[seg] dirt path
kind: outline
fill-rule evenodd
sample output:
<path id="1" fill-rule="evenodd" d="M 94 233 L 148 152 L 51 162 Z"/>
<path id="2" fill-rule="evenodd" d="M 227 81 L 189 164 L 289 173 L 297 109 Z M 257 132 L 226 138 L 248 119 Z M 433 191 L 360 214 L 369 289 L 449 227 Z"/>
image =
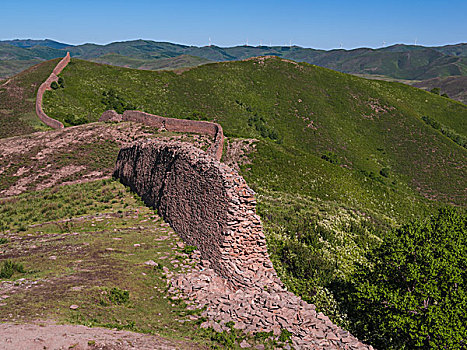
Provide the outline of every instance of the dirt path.
<path id="1" fill-rule="evenodd" d="M 67 349 L 82 350 L 86 349 L 119 350 L 131 349 L 148 350 L 162 349 L 166 350 L 171 349 L 197 349 L 196 345 L 180 341 L 169 340 L 155 335 L 149 335 L 125 331 L 120 331 L 101 328 L 93 328 L 77 325 L 33 324 L 20 324 L 4 323 L 0 325 L 0 350 L 49 350 Z"/>

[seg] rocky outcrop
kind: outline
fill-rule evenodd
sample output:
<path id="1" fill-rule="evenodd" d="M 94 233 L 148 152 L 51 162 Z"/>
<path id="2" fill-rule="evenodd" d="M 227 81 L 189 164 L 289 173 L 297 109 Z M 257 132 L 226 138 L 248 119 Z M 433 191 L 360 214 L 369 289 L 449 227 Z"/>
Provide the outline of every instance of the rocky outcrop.
<path id="1" fill-rule="evenodd" d="M 139 111 L 126 111 L 121 115 L 112 110 L 104 112 L 99 119 L 99 121 L 110 121 L 114 122 L 129 121 L 137 122 L 163 130 L 174 132 L 196 133 L 208 135 L 213 138 L 213 143 L 206 152 L 215 158 L 215 159 L 220 160 L 222 156 L 224 141 L 224 137 L 222 128 L 219 124 L 211 122 L 180 119 L 163 117 Z"/>
<path id="2" fill-rule="evenodd" d="M 335 325 L 325 315 L 316 312 L 314 307 L 287 291 L 277 276 L 268 255 L 260 218 L 256 213 L 254 193 L 239 174 L 224 164 L 217 161 L 204 152 L 190 145 L 173 142 L 146 141 L 120 150 L 114 175 L 140 195 L 146 204 L 157 209 L 161 215 L 188 244 L 196 246 L 201 253 L 202 269 L 187 276 L 180 276 L 172 281 L 188 298 L 197 298 L 201 304 L 209 306 L 205 314 L 211 319 L 225 322 L 233 321 L 241 328 L 249 332 L 266 331 L 272 330 L 276 333 L 286 329 L 292 332 L 294 345 L 299 348 L 323 349 L 371 349 L 346 332 Z"/>
<path id="3" fill-rule="evenodd" d="M 53 81 L 58 82 L 58 76 L 67 65 L 70 60 L 70 55 L 68 51 L 66 56 L 59 62 L 45 82 L 41 84 L 38 90 L 36 98 L 36 113 L 40 120 L 50 127 L 57 129 L 61 129 L 65 127 L 61 122 L 54 119 L 46 115 L 42 107 L 43 95 L 46 90 L 51 90 L 51 85 Z"/>

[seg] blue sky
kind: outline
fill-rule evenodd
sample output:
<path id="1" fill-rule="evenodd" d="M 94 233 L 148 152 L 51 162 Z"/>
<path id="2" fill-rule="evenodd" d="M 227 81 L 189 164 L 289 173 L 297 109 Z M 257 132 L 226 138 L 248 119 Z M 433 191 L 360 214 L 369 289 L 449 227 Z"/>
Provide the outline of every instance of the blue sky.
<path id="1" fill-rule="evenodd" d="M 374 47 L 399 43 L 417 44 L 432 46 L 452 43 L 467 42 L 467 0 L 423 1 L 402 0 L 384 1 L 345 1 L 339 0 L 305 1 L 294 0 L 284 1 L 243 1 L 202 1 L 112 0 L 78 0 L 70 1 L 26 0 L 16 1 L 0 0 L 0 39 L 27 38 L 41 39 L 46 38 L 73 44 L 89 42 L 101 44 L 138 38 L 202 46 L 207 45 L 210 37 L 213 44 L 221 46 L 244 45 L 248 39 L 249 45 L 286 45 L 290 43 L 301 46 L 326 49 L 337 48 Z"/>

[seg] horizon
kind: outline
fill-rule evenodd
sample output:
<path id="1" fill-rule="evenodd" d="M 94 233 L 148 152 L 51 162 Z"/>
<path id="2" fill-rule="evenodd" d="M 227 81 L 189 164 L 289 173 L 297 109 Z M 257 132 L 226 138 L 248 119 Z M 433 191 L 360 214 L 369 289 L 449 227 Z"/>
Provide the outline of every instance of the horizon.
<path id="1" fill-rule="evenodd" d="M 245 47 L 257 48 L 262 47 L 267 47 L 271 48 L 276 47 L 289 47 L 288 45 L 275 45 L 269 46 L 269 44 L 256 45 L 236 44 L 229 46 L 225 46 L 213 44 L 209 45 L 199 45 L 183 43 L 173 42 L 165 40 L 159 40 L 144 38 L 139 38 L 113 41 L 104 43 L 86 42 L 75 44 L 65 41 L 61 41 L 50 38 L 30 38 L 5 38 L 0 39 L 0 42 L 11 41 L 45 41 L 49 40 L 61 44 L 65 44 L 72 47 L 90 44 L 91 45 L 106 46 L 115 43 L 123 43 L 137 41 L 149 41 L 157 43 L 164 43 L 173 44 L 190 47 L 197 47 L 201 48 L 210 46 L 222 48 Z M 295 47 L 306 49 L 322 50 L 326 51 L 339 50 L 349 51 L 359 49 L 374 49 L 374 50 L 396 46 L 400 45 L 424 47 L 428 48 L 433 47 L 451 46 L 467 44 L 467 40 L 466 42 L 456 42 L 437 45 L 426 45 L 398 42 L 392 43 L 388 43 L 384 46 L 377 47 L 363 46 L 348 48 L 335 48 L 325 49 L 314 47 L 310 47 L 293 44 L 290 47 Z"/>
<path id="2" fill-rule="evenodd" d="M 50 0 L 45 0 L 39 3 L 31 0 L 25 0 L 21 3 L 9 2 L 2 4 L 3 19 L 0 23 L 0 32 L 5 39 L 22 37 L 45 38 L 74 45 L 89 43 L 104 45 L 112 42 L 133 40 L 137 38 L 148 38 L 157 42 L 164 41 L 183 45 L 203 47 L 211 43 L 220 47 L 247 46 L 296 46 L 326 50 L 342 48 L 348 50 L 364 47 L 375 49 L 396 44 L 428 46 L 442 46 L 467 42 L 467 28 L 463 17 L 467 10 L 467 2 L 458 0 L 450 1 L 448 5 L 432 0 L 407 2 L 396 0 L 390 3 L 375 3 L 368 0 L 355 1 L 331 0 L 325 3 L 316 1 L 292 0 L 286 4 L 279 1 L 264 1 L 248 2 L 241 0 L 234 3 L 219 3 L 212 0 L 196 3 L 185 0 L 168 3 L 160 1 L 138 0 L 128 3 L 122 0 L 82 1 L 78 3 L 60 3 Z"/>

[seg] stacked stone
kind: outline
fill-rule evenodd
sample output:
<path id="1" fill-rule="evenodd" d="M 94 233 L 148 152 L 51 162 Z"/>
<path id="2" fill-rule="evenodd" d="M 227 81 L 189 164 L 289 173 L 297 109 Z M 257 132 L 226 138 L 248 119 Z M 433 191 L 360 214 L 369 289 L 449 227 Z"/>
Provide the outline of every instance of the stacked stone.
<path id="1" fill-rule="evenodd" d="M 114 175 L 140 195 L 146 204 L 159 210 L 160 214 L 188 244 L 198 246 L 203 268 L 188 275 L 177 276 L 172 281 L 174 287 L 179 289 L 185 298 L 198 300 L 199 306 L 208 305 L 205 315 L 210 319 L 223 322 L 234 321 L 238 327 L 250 333 L 273 330 L 277 335 L 283 328 L 293 333 L 293 343 L 298 348 L 325 349 L 372 349 L 335 325 L 325 315 L 316 312 L 314 307 L 286 290 L 278 278 L 268 255 L 260 218 L 256 213 L 254 193 L 238 173 L 191 145 L 174 142 L 146 141 L 120 150 Z"/>
<path id="2" fill-rule="evenodd" d="M 214 270 L 205 266 L 201 269 L 185 275 L 179 275 L 172 278 L 170 292 L 175 293 L 182 292 L 177 296 L 189 300 L 195 300 L 197 308 L 207 307 L 202 316 L 209 318 L 201 327 L 211 327 L 218 331 L 228 330 L 226 323 L 231 321 L 235 323 L 234 327 L 251 334 L 258 332 L 272 332 L 276 336 L 280 335 L 282 330 L 286 329 L 292 333 L 292 345 L 298 349 L 372 349 L 372 347 L 365 345 L 360 342 L 348 332 L 339 328 L 330 321 L 328 317 L 321 313 L 317 313 L 314 306 L 305 302 L 293 294 L 282 289 L 277 290 L 263 289 L 254 286 L 235 290 L 231 289 L 224 279 L 219 277 Z"/>
<path id="3" fill-rule="evenodd" d="M 66 56 L 59 62 L 45 82 L 41 84 L 38 90 L 36 98 L 36 113 L 39 119 L 47 125 L 55 129 L 61 129 L 65 127 L 61 122 L 54 119 L 46 115 L 42 108 L 42 104 L 43 96 L 46 90 L 51 90 L 51 85 L 53 81 L 58 82 L 58 76 L 70 61 L 70 55 L 68 51 Z"/>
<path id="4" fill-rule="evenodd" d="M 213 142 L 206 152 L 219 161 L 222 156 L 224 141 L 223 129 L 219 124 L 205 121 L 198 121 L 163 117 L 139 111 L 126 111 L 121 115 L 113 110 L 108 110 L 103 113 L 98 120 L 103 122 L 110 121 L 114 122 L 129 121 L 137 122 L 166 131 L 194 133 L 205 134 L 213 137 Z"/>

